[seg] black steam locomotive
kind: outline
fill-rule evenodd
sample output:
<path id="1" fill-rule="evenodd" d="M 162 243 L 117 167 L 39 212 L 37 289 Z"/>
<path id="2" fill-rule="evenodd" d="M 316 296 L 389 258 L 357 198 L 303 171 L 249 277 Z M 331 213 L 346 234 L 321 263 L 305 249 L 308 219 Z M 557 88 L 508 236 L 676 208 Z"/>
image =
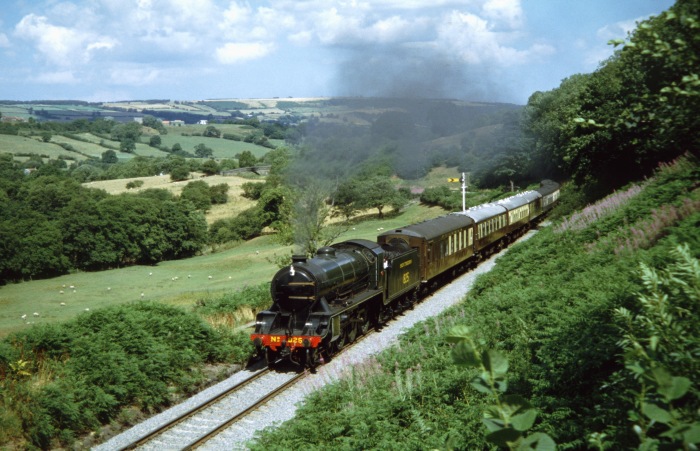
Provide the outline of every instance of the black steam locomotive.
<path id="1" fill-rule="evenodd" d="M 373 327 L 382 324 L 399 312 L 411 307 L 434 284 L 476 265 L 480 260 L 507 245 L 539 221 L 556 204 L 560 191 L 560 184 L 545 179 L 538 189 L 520 193 L 502 200 L 382 233 L 375 242 L 362 239 L 345 241 L 319 249 L 313 258 L 294 257 L 291 265 L 277 272 L 271 282 L 272 307 L 257 314 L 255 330 L 251 337 L 259 353 L 265 356 L 269 365 L 285 359 L 311 369 Z"/>

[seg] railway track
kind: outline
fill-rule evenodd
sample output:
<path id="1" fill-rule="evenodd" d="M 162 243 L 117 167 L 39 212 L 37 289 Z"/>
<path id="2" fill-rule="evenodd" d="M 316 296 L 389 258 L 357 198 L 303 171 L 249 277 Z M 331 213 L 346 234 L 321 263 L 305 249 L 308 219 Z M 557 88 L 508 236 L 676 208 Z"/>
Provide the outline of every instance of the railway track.
<path id="1" fill-rule="evenodd" d="M 254 373 L 249 377 L 220 392 L 206 398 L 190 408 L 179 413 L 167 420 L 161 421 L 156 425 L 141 432 L 126 443 L 104 449 L 157 451 L 194 449 L 200 447 L 217 435 L 232 427 L 250 413 L 259 409 L 288 388 L 311 374 L 307 371 L 300 373 L 288 373 L 272 371 L 265 368 Z M 371 331 L 354 341 L 353 345 L 372 335 L 375 331 Z M 349 344 L 341 352 L 337 353 L 336 357 L 353 347 Z"/>
<path id="2" fill-rule="evenodd" d="M 246 379 L 215 395 L 187 410 L 143 433 L 128 443 L 113 449 L 124 450 L 174 450 L 191 449 L 201 445 L 224 429 L 267 402 L 288 387 L 305 377 L 308 373 L 276 373 L 266 368 L 256 372 Z M 264 390 L 266 394 L 262 397 L 258 394 Z M 268 387 L 274 387 L 271 391 Z"/>

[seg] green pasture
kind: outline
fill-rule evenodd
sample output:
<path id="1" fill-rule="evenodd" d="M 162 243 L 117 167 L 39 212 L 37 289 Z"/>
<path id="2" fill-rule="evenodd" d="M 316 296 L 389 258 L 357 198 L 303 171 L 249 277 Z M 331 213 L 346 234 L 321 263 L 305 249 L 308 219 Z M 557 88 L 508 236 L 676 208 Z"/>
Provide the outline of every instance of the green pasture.
<path id="1" fill-rule="evenodd" d="M 99 158 L 107 149 L 95 143 L 77 140 L 61 135 L 53 135 L 50 142 L 58 144 L 63 143 L 69 144 L 78 152 L 92 157 Z M 86 158 L 84 156 L 80 155 L 82 158 Z M 120 143 L 116 143 L 117 147 Z"/>
<path id="2" fill-rule="evenodd" d="M 82 160 L 87 158 L 77 153 L 68 151 L 54 143 L 45 143 L 37 139 L 13 135 L 4 135 L 0 134 L 0 153 L 23 154 L 28 154 L 45 155 L 53 159 L 58 159 L 59 156 L 69 156 L 78 160 Z"/>
<path id="3" fill-rule="evenodd" d="M 225 158 L 234 159 L 235 155 L 247 150 L 251 152 L 257 158 L 259 158 L 267 153 L 271 149 L 254 144 L 241 141 L 236 141 L 220 138 L 215 138 L 200 136 L 185 136 L 169 133 L 166 135 L 161 135 L 161 139 L 162 145 L 172 148 L 175 143 L 179 143 L 183 150 L 194 153 L 195 146 L 201 143 L 212 149 L 215 158 Z"/>
<path id="4" fill-rule="evenodd" d="M 72 318 L 88 309 L 93 310 L 113 305 L 146 300 L 155 300 L 178 306 L 189 307 L 199 300 L 224 292 L 237 290 L 246 285 L 256 285 L 270 280 L 277 268 L 274 262 L 276 258 L 291 255 L 292 247 L 280 245 L 272 236 L 264 236 L 241 244 L 233 248 L 188 259 L 163 262 L 153 266 L 136 266 L 98 272 L 79 272 L 54 278 L 0 286 L 0 337 L 36 324 L 65 321 Z M 444 214 L 443 209 L 413 204 L 398 215 L 386 214 L 383 220 L 378 219 L 375 212 L 371 212 L 364 218 L 356 218 L 338 241 L 353 238 L 375 239 L 379 232 L 378 228 L 391 229 Z"/>

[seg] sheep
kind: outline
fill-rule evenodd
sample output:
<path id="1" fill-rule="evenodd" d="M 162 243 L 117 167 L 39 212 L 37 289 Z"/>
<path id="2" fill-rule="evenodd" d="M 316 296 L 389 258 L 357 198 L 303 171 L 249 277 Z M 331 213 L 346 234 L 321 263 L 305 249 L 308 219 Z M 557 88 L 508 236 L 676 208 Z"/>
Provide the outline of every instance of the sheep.
<path id="1" fill-rule="evenodd" d="M 107 291 L 111 291 L 111 287 L 107 287 Z"/>
<path id="2" fill-rule="evenodd" d="M 37 312 L 34 312 L 33 315 L 34 317 L 38 317 L 41 315 Z"/>
<path id="3" fill-rule="evenodd" d="M 60 305 L 60 306 L 64 306 L 67 304 L 65 302 L 61 302 Z"/>
<path id="4" fill-rule="evenodd" d="M 151 272 L 149 272 L 149 276 L 152 276 L 154 274 Z"/>
<path id="5" fill-rule="evenodd" d="M 64 291 L 62 290 L 59 291 L 60 294 L 64 294 Z"/>
<path id="6" fill-rule="evenodd" d="M 209 275 L 208 278 L 208 279 L 212 280 L 210 279 L 213 279 L 213 276 Z"/>
<path id="7" fill-rule="evenodd" d="M 146 295 L 142 292 L 141 294 L 140 294 L 141 299 L 142 298 Z"/>
<path id="8" fill-rule="evenodd" d="M 83 309 L 87 312 L 88 311 L 90 311 L 90 309 L 88 308 Z"/>
<path id="9" fill-rule="evenodd" d="M 27 317 L 26 313 L 25 315 L 24 313 L 21 317 L 22 320 L 25 320 Z"/>

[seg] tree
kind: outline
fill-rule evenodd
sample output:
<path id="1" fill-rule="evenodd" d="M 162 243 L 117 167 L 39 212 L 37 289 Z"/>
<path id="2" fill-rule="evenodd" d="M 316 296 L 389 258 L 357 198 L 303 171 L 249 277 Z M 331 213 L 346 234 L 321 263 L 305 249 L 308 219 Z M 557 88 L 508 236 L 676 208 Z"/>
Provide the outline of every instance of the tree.
<path id="1" fill-rule="evenodd" d="M 220 138 L 221 134 L 220 130 L 213 126 L 212 125 L 208 125 L 203 133 L 203 136 L 208 137 Z"/>
<path id="2" fill-rule="evenodd" d="M 224 204 L 228 202 L 228 192 L 230 188 L 228 184 L 224 183 L 215 185 L 209 187 L 211 203 L 214 204 Z"/>
<path id="3" fill-rule="evenodd" d="M 250 167 L 255 165 L 257 161 L 254 155 L 250 151 L 246 150 L 236 155 L 239 161 L 239 167 Z"/>
<path id="4" fill-rule="evenodd" d="M 209 185 L 205 182 L 201 180 L 197 180 L 188 183 L 183 189 L 179 198 L 192 202 L 197 210 L 206 211 L 211 208 L 211 197 Z"/>
<path id="5" fill-rule="evenodd" d="M 330 184 L 321 180 L 308 178 L 304 184 L 295 189 L 295 199 L 290 220 L 294 243 L 300 252 L 307 255 L 312 255 L 321 247 L 330 245 L 334 241 L 345 231 L 347 227 L 330 226 L 326 223 L 330 216 L 331 209 L 327 202 L 331 189 Z"/>
<path id="6" fill-rule="evenodd" d="M 152 147 L 158 147 L 161 145 L 162 141 L 160 135 L 154 135 L 150 137 L 149 141 L 149 145 Z"/>
<path id="7" fill-rule="evenodd" d="M 397 210 L 403 208 L 408 200 L 400 193 L 396 190 L 391 182 L 388 178 L 380 176 L 376 176 L 368 178 L 353 179 L 343 184 L 339 187 L 336 199 L 337 209 L 348 217 L 356 211 L 363 209 L 376 208 L 380 218 L 383 218 L 383 209 L 387 206 L 391 206 Z"/>
<path id="8" fill-rule="evenodd" d="M 116 125 L 112 128 L 111 133 L 112 138 L 120 142 L 129 139 L 134 142 L 138 142 L 142 132 L 142 128 L 140 124 L 136 122 L 128 122 L 130 123 Z"/>
<path id="9" fill-rule="evenodd" d="M 209 176 L 217 174 L 219 171 L 219 167 L 218 163 L 214 160 L 213 159 L 209 159 L 203 163 L 201 168 L 203 173 Z"/>
<path id="10" fill-rule="evenodd" d="M 116 152 L 113 150 L 109 149 L 101 154 L 101 159 L 102 163 L 109 164 L 113 164 L 118 162 L 118 158 Z"/>
<path id="11" fill-rule="evenodd" d="M 135 141 L 130 138 L 124 138 L 120 143 L 120 151 L 122 152 L 129 153 L 133 153 L 136 147 L 136 145 Z"/>
<path id="12" fill-rule="evenodd" d="M 209 148 L 202 143 L 195 145 L 195 155 L 200 158 L 209 158 L 213 156 L 213 149 Z"/>
<path id="13" fill-rule="evenodd" d="M 161 121 L 155 117 L 151 115 L 144 115 L 142 121 L 143 126 L 152 128 L 156 130 L 161 134 L 167 134 L 167 130 Z"/>

